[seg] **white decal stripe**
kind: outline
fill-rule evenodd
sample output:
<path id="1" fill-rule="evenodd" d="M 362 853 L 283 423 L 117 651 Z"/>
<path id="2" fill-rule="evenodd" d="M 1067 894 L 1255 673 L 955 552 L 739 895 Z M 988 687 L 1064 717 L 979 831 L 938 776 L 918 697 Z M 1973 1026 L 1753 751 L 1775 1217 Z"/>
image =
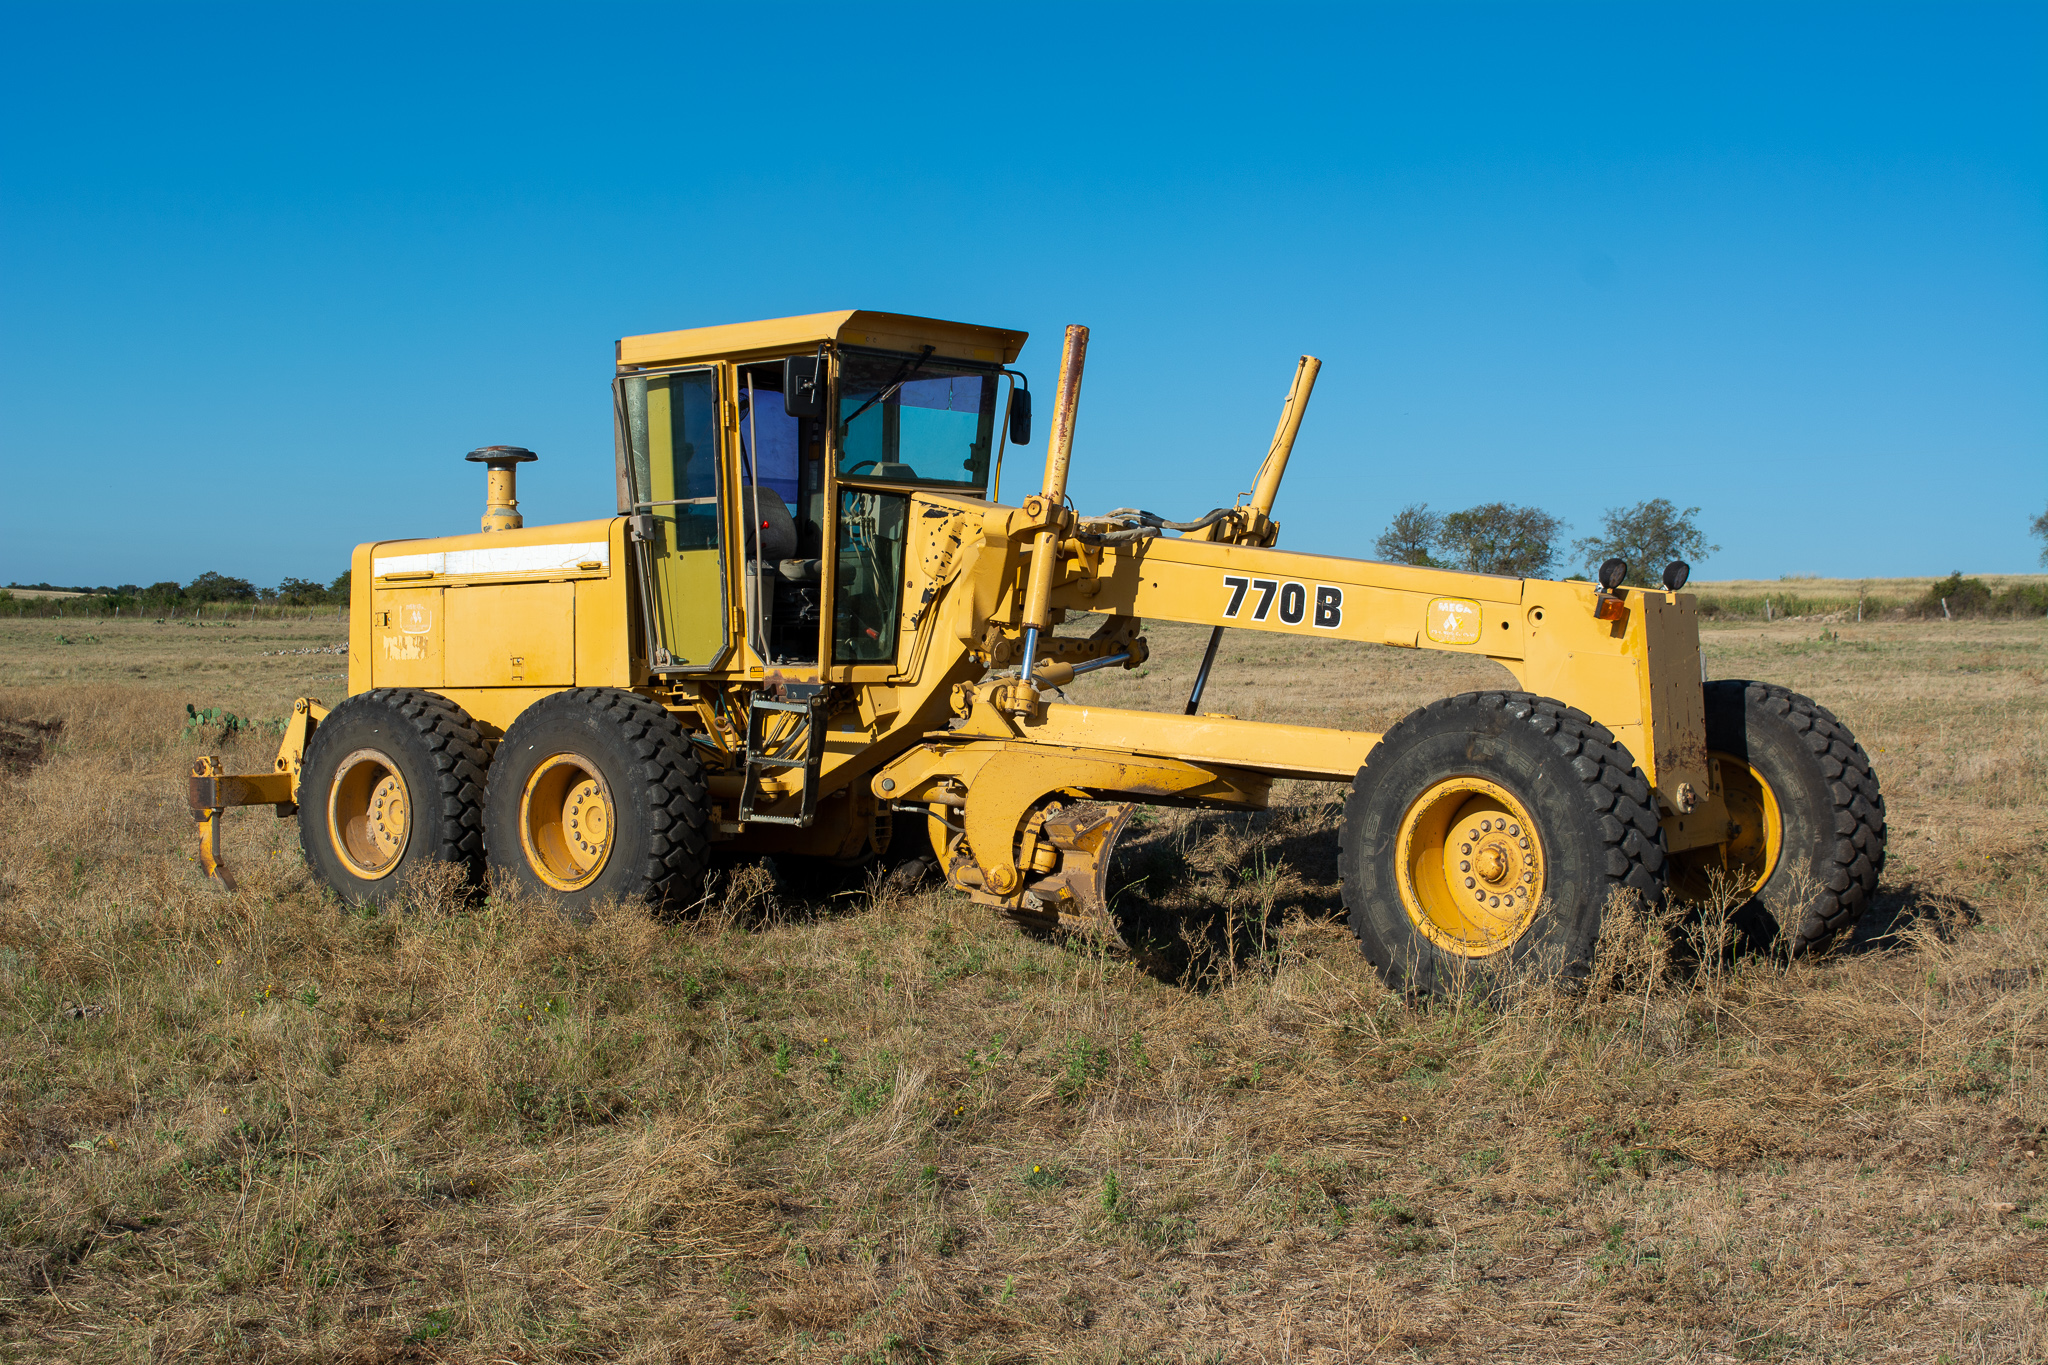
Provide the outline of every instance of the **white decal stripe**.
<path id="1" fill-rule="evenodd" d="M 376 557 L 373 564 L 373 575 L 426 572 L 456 575 L 548 571 L 575 571 L 580 564 L 594 562 L 609 567 L 609 542 L 596 542 L 495 547 Z"/>
<path id="2" fill-rule="evenodd" d="M 420 554 L 380 557 L 373 560 L 373 573 L 379 576 L 390 573 L 413 573 L 422 572 L 439 573 L 444 571 L 445 555 L 441 553 Z"/>

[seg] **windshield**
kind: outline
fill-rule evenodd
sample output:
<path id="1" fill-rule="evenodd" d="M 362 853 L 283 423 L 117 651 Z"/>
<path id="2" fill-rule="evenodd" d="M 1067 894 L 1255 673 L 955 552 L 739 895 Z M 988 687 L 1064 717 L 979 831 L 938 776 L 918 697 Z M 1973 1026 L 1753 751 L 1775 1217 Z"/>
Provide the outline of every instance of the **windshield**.
<path id="1" fill-rule="evenodd" d="M 994 434 L 999 370 L 936 358 L 851 350 L 842 352 L 838 388 L 837 421 L 841 425 L 838 471 L 841 476 L 940 485 L 982 493 L 986 489 Z"/>

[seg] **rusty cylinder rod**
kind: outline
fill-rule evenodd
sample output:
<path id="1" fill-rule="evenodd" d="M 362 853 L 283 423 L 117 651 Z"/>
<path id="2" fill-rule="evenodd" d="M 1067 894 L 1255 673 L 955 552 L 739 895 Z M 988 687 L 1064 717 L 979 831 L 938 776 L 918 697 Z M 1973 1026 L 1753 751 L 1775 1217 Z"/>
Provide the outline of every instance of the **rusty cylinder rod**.
<path id="1" fill-rule="evenodd" d="M 1076 324 L 1067 326 L 1055 399 L 1042 491 L 1047 517 L 1056 520 L 1064 501 L 1077 407 L 1089 333 L 1086 326 Z M 1049 528 L 1036 534 L 1023 610 L 1024 638 L 1021 678 L 1028 684 L 1032 674 L 1039 635 L 1049 624 L 1051 590 L 1059 556 L 1060 534 Z"/>
<path id="2" fill-rule="evenodd" d="M 1251 505 L 1260 517 L 1270 516 L 1309 399 L 1320 367 L 1319 358 L 1303 355 L 1299 360 L 1268 455 L 1258 474 Z"/>

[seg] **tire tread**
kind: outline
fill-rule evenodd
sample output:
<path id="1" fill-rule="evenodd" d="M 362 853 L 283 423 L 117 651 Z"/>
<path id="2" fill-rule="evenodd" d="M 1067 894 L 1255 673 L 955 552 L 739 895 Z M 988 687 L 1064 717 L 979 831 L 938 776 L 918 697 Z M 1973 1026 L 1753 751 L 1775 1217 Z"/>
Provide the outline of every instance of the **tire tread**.
<path id="1" fill-rule="evenodd" d="M 679 908 L 699 895 L 708 864 L 711 804 L 703 767 L 679 721 L 651 698 L 619 689 L 584 687 L 567 689 L 540 700 L 521 717 L 533 715 L 538 708 L 584 708 L 596 713 L 623 741 L 633 760 L 630 788 L 617 794 L 619 802 L 637 804 L 648 816 L 650 831 L 647 859 L 636 872 L 637 892 L 656 908 Z M 521 721 L 514 720 L 513 736 Z"/>
<path id="2" fill-rule="evenodd" d="M 1728 680 L 1718 685 L 1743 687 L 1745 702 L 1780 716 L 1803 737 L 1807 748 L 1821 759 L 1834 809 L 1832 826 L 1838 837 L 1815 877 L 1821 886 L 1791 936 L 1794 953 L 1810 952 L 1858 920 L 1874 897 L 1884 864 L 1886 825 L 1884 799 L 1868 756 L 1849 728 L 1818 702 L 1782 686 L 1750 680 Z M 1839 764 L 1839 771 L 1828 772 L 1829 764 Z"/>
<path id="3" fill-rule="evenodd" d="M 433 766 L 434 791 L 413 798 L 415 818 L 432 814 L 412 836 L 427 838 L 422 848 L 430 860 L 462 866 L 473 875 L 482 869 L 484 853 L 484 822 L 483 803 L 490 749 L 478 725 L 459 705 L 437 694 L 416 688 L 377 688 L 345 698 L 314 731 L 312 745 L 337 732 L 336 718 L 345 719 L 350 712 L 376 710 L 408 726 L 422 742 Z M 301 838 L 311 862 L 315 851 L 306 841 L 323 837 L 301 822 Z"/>
<path id="4" fill-rule="evenodd" d="M 1526 692 L 1493 691 L 1461 694 L 1437 700 L 1402 720 L 1381 738 L 1381 746 L 1398 739 L 1423 716 L 1440 716 L 1447 711 L 1468 710 L 1476 713 L 1471 728 L 1478 730 L 1483 713 L 1504 713 L 1544 737 L 1582 784 L 1592 826 L 1605 843 L 1604 871 L 1612 886 L 1633 888 L 1649 907 L 1660 906 L 1664 898 L 1666 857 L 1661 826 L 1648 806 L 1650 787 L 1626 750 L 1605 727 L 1580 710 L 1553 699 Z M 1354 901 L 1355 891 L 1347 877 L 1343 892 L 1348 921 L 1363 945 L 1368 941 L 1367 907 Z M 1361 826 L 1366 796 L 1360 793 L 1361 780 L 1346 797 L 1345 838 Z M 1361 778 L 1371 771 L 1372 753 L 1368 754 Z M 1376 963 L 1384 972 L 1390 964 Z"/>

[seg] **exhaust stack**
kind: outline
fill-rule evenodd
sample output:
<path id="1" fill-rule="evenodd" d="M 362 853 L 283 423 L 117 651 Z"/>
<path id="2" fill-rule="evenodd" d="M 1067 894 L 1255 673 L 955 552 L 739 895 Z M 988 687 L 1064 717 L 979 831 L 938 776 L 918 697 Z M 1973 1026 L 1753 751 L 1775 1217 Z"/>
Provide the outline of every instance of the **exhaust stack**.
<path id="1" fill-rule="evenodd" d="M 516 485 L 516 465 L 537 460 L 537 454 L 524 448 L 509 446 L 487 446 L 468 453 L 466 460 L 487 464 L 487 503 L 481 524 L 483 533 L 519 529 L 524 521 L 517 510 Z"/>

